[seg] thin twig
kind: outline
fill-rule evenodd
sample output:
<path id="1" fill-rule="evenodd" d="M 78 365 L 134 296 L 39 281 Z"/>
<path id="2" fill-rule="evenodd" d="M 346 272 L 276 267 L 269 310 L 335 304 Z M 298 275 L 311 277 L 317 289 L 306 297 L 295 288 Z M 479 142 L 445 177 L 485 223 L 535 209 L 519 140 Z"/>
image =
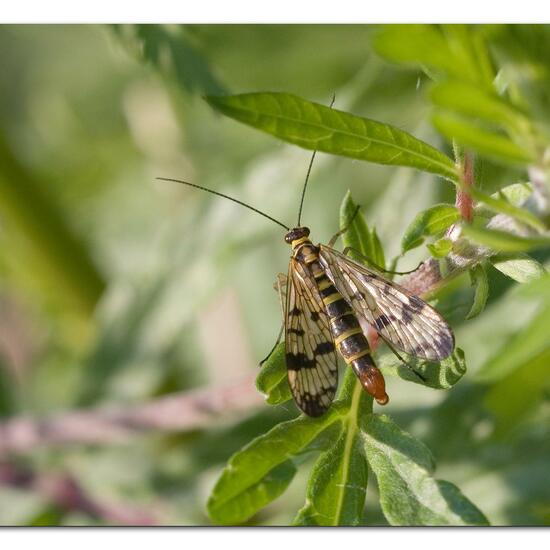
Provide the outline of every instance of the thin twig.
<path id="1" fill-rule="evenodd" d="M 132 407 L 102 408 L 86 410 L 78 410 L 43 418 L 37 418 L 25 416 L 15 417 L 0 424 L 0 456 L 30 452 L 39 447 L 48 447 L 72 444 L 99 444 L 116 443 L 135 435 L 153 431 L 185 431 L 212 426 L 213 422 L 230 415 L 248 411 L 263 404 L 263 398 L 255 388 L 254 380 L 257 373 L 252 372 L 235 383 L 219 387 L 211 387 L 179 393 L 156 399 L 144 404 Z"/>

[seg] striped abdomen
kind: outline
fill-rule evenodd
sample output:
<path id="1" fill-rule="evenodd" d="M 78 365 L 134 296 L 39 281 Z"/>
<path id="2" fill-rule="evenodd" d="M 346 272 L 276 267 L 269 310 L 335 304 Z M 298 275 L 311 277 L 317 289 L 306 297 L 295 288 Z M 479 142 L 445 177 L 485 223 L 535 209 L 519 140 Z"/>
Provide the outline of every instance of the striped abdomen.
<path id="1" fill-rule="evenodd" d="M 385 382 L 383 376 L 373 361 L 368 342 L 352 309 L 337 290 L 322 268 L 318 261 L 312 261 L 309 266 L 316 281 L 330 322 L 330 328 L 337 348 L 347 364 L 351 366 L 366 391 L 375 398 L 378 403 L 382 405 L 386 404 L 389 399 L 385 390 Z"/>

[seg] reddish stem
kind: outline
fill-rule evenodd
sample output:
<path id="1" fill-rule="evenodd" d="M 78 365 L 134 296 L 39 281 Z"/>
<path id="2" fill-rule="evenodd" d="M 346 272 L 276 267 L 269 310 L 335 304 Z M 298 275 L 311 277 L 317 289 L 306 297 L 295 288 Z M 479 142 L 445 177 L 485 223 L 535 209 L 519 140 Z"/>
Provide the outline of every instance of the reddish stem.
<path id="1" fill-rule="evenodd" d="M 467 188 L 474 186 L 474 158 L 472 154 L 465 151 L 462 166 L 462 180 L 464 185 L 464 189 L 458 189 L 457 191 L 455 203 L 463 219 L 469 222 L 472 221 L 473 215 L 473 200 L 470 194 L 468 193 Z"/>

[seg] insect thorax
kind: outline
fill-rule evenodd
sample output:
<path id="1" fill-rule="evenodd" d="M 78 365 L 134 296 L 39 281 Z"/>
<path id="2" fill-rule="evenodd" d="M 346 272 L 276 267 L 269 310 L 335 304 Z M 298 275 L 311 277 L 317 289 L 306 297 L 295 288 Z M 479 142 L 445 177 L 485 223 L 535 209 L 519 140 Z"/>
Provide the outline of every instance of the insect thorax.
<path id="1" fill-rule="evenodd" d="M 292 243 L 293 249 L 293 256 L 297 261 L 310 267 L 310 268 L 321 267 L 317 266 L 319 258 L 319 248 L 312 243 L 307 237 L 301 239 Z"/>

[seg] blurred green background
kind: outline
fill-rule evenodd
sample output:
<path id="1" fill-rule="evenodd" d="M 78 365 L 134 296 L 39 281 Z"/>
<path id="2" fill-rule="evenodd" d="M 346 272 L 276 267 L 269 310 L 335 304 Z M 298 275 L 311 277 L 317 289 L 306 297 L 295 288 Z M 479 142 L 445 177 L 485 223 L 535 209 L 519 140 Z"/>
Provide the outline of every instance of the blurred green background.
<path id="1" fill-rule="evenodd" d="M 448 147 L 431 128 L 424 73 L 388 64 L 372 50 L 373 26 L 327 25 L 71 26 L 0 26 L 0 312 L 0 414 L 4 419 L 19 415 L 42 415 L 84 407 L 139 404 L 164 394 L 231 382 L 254 370 L 272 346 L 280 326 L 280 307 L 272 285 L 277 273 L 286 271 L 289 252 L 281 228 L 230 202 L 176 184 L 154 181 L 159 176 L 185 179 L 233 195 L 293 226 L 309 154 L 214 113 L 200 96 L 214 92 L 286 91 L 327 105 L 335 92 L 337 108 L 395 125 L 446 151 Z M 524 329 L 547 326 L 550 311 L 493 268 L 488 307 L 480 317 L 464 323 L 473 292 L 466 277 L 460 278 L 439 305 L 453 324 L 458 345 L 465 350 L 469 372 L 454 390 L 440 392 L 391 378 L 388 382 L 391 402 L 385 411 L 432 449 L 438 465 L 437 475 L 456 484 L 495 524 L 550 524 L 549 361 L 489 384 L 476 380 L 475 372 Z M 234 451 L 281 420 L 297 414 L 293 404 L 276 408 L 264 407 L 224 418 L 208 429 L 182 433 L 143 435 L 111 444 L 41 449 L 15 457 L 0 457 L 0 461 L 46 476 L 70 475 L 91 498 L 144 510 L 156 524 L 208 524 L 204 503 L 220 469 Z M 348 188 L 378 232 L 389 259 L 398 254 L 402 232 L 419 211 L 435 203 L 454 200 L 452 185 L 424 173 L 317 155 L 302 220 L 312 228 L 313 241 L 326 242 L 338 229 L 338 207 Z M 7 482 L 0 484 L 0 525 L 113 523 L 99 513 L 60 507 L 38 491 Z M 303 468 L 287 492 L 252 521 L 258 524 L 289 524 L 304 498 L 308 468 Z M 384 524 L 374 493 L 369 489 L 365 521 Z M 491 181 L 517 182 L 511 170 L 488 167 Z M 399 268 L 410 269 L 428 255 L 424 247 L 406 256 Z"/>

